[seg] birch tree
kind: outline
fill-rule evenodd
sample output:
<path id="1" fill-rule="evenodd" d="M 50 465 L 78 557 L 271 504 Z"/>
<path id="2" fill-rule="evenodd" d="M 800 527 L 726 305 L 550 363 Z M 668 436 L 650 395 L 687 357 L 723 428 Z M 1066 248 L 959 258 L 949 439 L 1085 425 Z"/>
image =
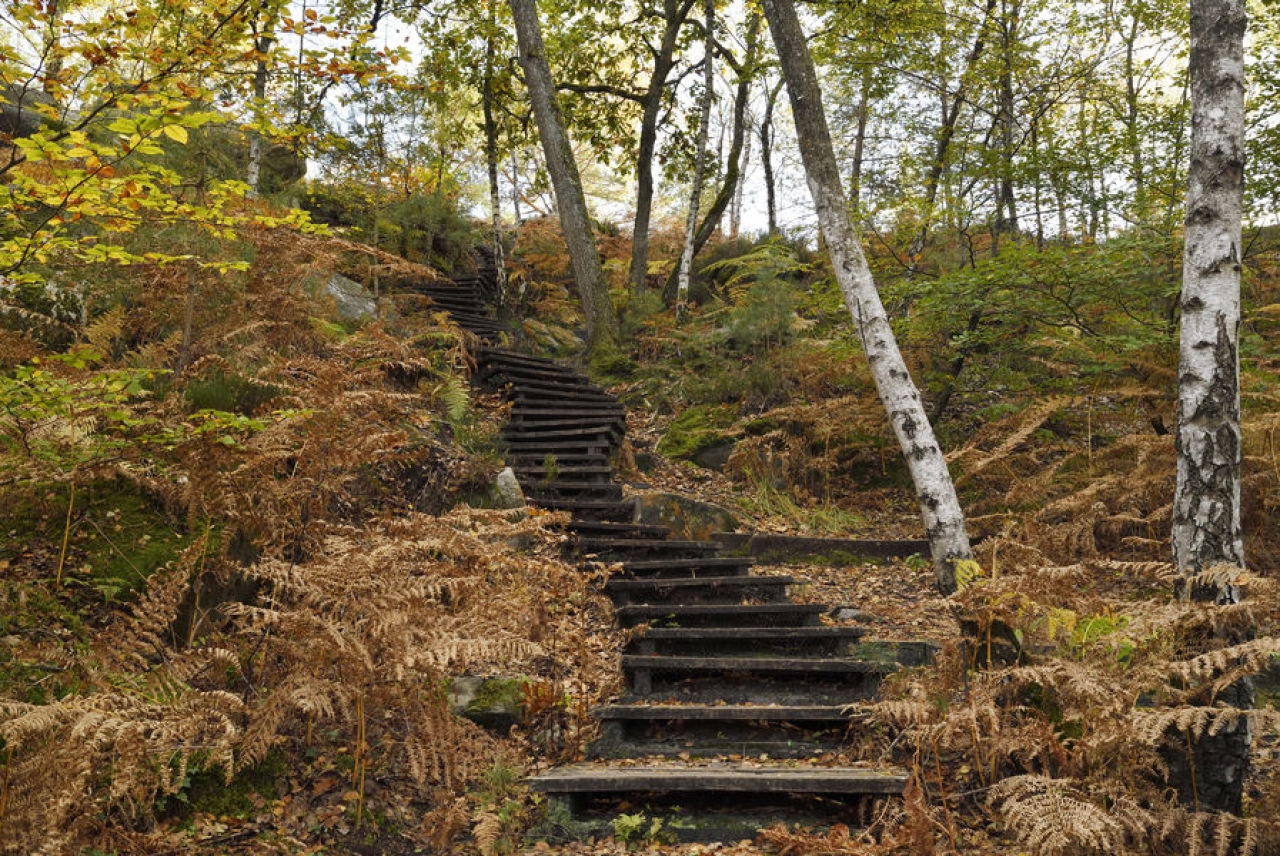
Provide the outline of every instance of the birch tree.
<path id="1" fill-rule="evenodd" d="M 1195 576 L 1216 566 L 1245 567 L 1240 510 L 1242 445 L 1238 339 L 1241 314 L 1240 287 L 1242 214 L 1244 182 L 1244 40 L 1246 17 L 1244 0 L 1190 0 L 1191 40 L 1189 67 L 1192 124 L 1187 198 L 1178 381 L 1177 477 L 1173 507 L 1173 553 L 1187 597 L 1230 605 L 1241 601 L 1239 588 L 1227 582 L 1200 583 Z M 1248 719 L 1242 716 L 1228 726 L 1199 736 L 1189 751 L 1185 771 L 1180 764 L 1170 765 L 1182 800 L 1200 807 L 1240 813 L 1244 780 L 1248 772 L 1252 737 Z M 1217 701 L 1241 710 L 1254 706 L 1254 684 L 1245 677 L 1217 694 Z M 1222 644 L 1246 641 L 1248 629 L 1223 630 Z"/>
<path id="2" fill-rule="evenodd" d="M 1244 0 L 1192 0 L 1190 75 L 1192 120 L 1191 155 L 1186 216 L 1178 402 L 1178 467 L 1173 522 L 1173 551 L 1178 568 L 1185 576 L 1221 563 L 1244 567 L 1240 515 L 1241 439 L 1238 337 L 1240 322 L 1241 231 L 1244 175 L 1244 119 L 1243 42 L 1245 18 Z"/>
<path id="3" fill-rule="evenodd" d="M 948 594 L 957 588 L 957 564 L 970 561 L 972 556 L 963 516 L 943 454 L 927 418 L 920 397 L 903 360 L 850 217 L 823 107 L 815 69 L 792 0 L 764 0 L 762 5 L 775 44 L 792 109 L 802 161 L 835 274 L 863 346 L 878 393 L 889 416 L 912 477 L 930 544 L 940 590 Z"/>
<path id="4" fill-rule="evenodd" d="M 556 101 L 556 92 L 548 64 L 535 0 L 509 0 L 518 41 L 518 61 L 523 71 L 549 174 L 551 178 L 562 230 L 567 244 L 571 265 L 586 319 L 588 347 L 591 351 L 614 344 L 617 339 L 617 322 L 610 305 L 607 285 L 594 238 L 578 168 Z"/>

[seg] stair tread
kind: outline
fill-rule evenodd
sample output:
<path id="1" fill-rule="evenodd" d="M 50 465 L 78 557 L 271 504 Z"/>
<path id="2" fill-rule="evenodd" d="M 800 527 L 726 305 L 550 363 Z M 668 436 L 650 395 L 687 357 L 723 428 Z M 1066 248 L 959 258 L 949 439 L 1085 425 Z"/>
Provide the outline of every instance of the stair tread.
<path id="1" fill-rule="evenodd" d="M 578 546 L 584 552 L 606 551 L 612 549 L 641 549 L 654 550 L 658 549 L 695 551 L 713 553 L 721 550 L 720 545 L 715 542 L 661 539 L 623 538 L 579 538 Z"/>
<path id="2" fill-rule="evenodd" d="M 759 640 L 763 641 L 794 640 L 859 639 L 868 632 L 862 627 L 838 626 L 816 626 L 812 627 L 740 627 L 734 628 L 718 627 L 714 628 L 694 627 L 651 627 L 635 638 L 658 641 L 673 640 Z"/>
<path id="3" fill-rule="evenodd" d="M 590 717 L 603 720 L 661 720 L 758 721 L 848 721 L 852 715 L 850 705 L 752 704 L 675 704 L 665 703 L 641 704 L 617 703 L 591 708 Z"/>
<path id="4" fill-rule="evenodd" d="M 798 673 L 883 674 L 897 670 L 895 665 L 849 657 L 795 657 L 773 656 L 750 657 L 732 656 L 688 656 L 649 654 L 622 654 L 621 661 L 624 668 L 672 671 L 705 671 L 712 670 Z"/>
<path id="5" fill-rule="evenodd" d="M 605 582 L 605 590 L 633 591 L 657 588 L 670 589 L 709 587 L 732 588 L 771 587 L 784 587 L 788 585 L 806 581 L 786 576 L 741 575 L 743 576 L 715 576 L 700 578 L 635 579 L 613 578 Z"/>
<path id="6" fill-rule="evenodd" d="M 623 563 L 624 570 L 631 572 L 642 572 L 663 570 L 736 567 L 751 567 L 755 562 L 749 557 L 703 556 L 705 557 L 684 557 L 664 559 L 639 560 L 627 561 Z"/>
<path id="7" fill-rule="evenodd" d="M 676 763 L 653 763 L 620 765 L 576 764 L 553 769 L 528 780 L 533 790 L 551 793 L 578 793 L 636 791 L 833 793 L 852 794 L 893 794 L 902 792 L 908 779 L 906 771 L 860 767 L 827 767 L 717 761 L 699 765 Z"/>

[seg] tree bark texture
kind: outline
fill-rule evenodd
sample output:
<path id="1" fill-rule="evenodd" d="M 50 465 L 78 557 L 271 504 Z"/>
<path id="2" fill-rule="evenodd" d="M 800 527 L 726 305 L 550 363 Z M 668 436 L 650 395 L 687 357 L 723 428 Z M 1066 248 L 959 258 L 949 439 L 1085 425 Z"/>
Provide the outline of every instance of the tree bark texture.
<path id="1" fill-rule="evenodd" d="M 601 345 L 611 345 L 617 341 L 617 324 L 609 300 L 608 289 L 591 226 L 579 172 L 556 100 L 556 92 L 546 56 L 535 0 L 509 0 L 516 31 L 520 65 L 524 72 L 525 80 L 555 195 L 558 212 L 586 321 L 588 349 L 593 351 Z"/>
<path id="2" fill-rule="evenodd" d="M 628 280 L 634 290 L 640 290 L 646 283 L 648 259 L 648 235 L 654 190 L 653 167 L 657 136 L 657 124 L 669 75 L 674 65 L 674 55 L 679 34 L 694 4 L 694 0 L 665 0 L 663 5 L 665 24 L 659 48 L 654 53 L 654 67 L 644 96 L 637 161 L 637 192 L 636 211 L 633 229 L 633 246 Z"/>
<path id="3" fill-rule="evenodd" d="M 482 100 L 485 135 L 485 153 L 489 187 L 492 241 L 495 269 L 495 297 L 500 309 L 505 309 L 506 295 L 505 250 L 502 230 L 499 173 L 498 128 L 494 113 L 494 30 L 496 26 L 494 7 L 490 6 L 489 31 L 487 35 Z"/>
<path id="4" fill-rule="evenodd" d="M 1241 224 L 1244 180 L 1244 41 L 1246 16 L 1244 0 L 1191 0 L 1191 48 L 1189 66 L 1192 124 L 1185 239 L 1178 383 L 1177 470 L 1172 539 L 1175 562 L 1184 580 L 1215 565 L 1245 566 L 1240 510 L 1241 448 L 1238 335 L 1240 323 Z M 1176 763 L 1169 765 L 1181 797 L 1199 809 L 1240 812 L 1243 784 L 1248 771 L 1252 734 L 1247 718 L 1217 733 L 1186 738 L 1192 744 L 1185 779 Z M 1238 603 L 1242 594 L 1235 585 L 1183 585 L 1193 599 Z M 1247 678 L 1228 688 L 1216 699 L 1238 708 L 1253 707 L 1253 684 Z M 1245 640 L 1238 638 L 1222 638 L 1222 645 Z"/>
<path id="5" fill-rule="evenodd" d="M 803 162 L 822 231 L 844 299 L 858 331 L 879 396 L 889 416 L 913 480 L 930 544 L 940 590 L 948 593 L 956 589 L 955 564 L 972 556 L 963 516 L 945 460 L 928 421 L 919 394 L 907 370 L 851 221 L 820 95 L 816 74 L 792 0 L 764 0 L 763 5 L 787 86 Z"/>
<path id="6" fill-rule="evenodd" d="M 746 128 L 747 110 L 751 84 L 754 77 L 759 44 L 758 37 L 759 17 L 755 16 L 748 20 L 746 53 L 742 64 L 738 69 L 738 78 L 735 95 L 732 132 L 723 182 L 706 215 L 695 231 L 693 242 L 693 257 L 699 253 L 718 227 L 725 213 L 741 186 L 741 177 L 745 169 L 743 152 L 744 143 L 748 136 Z M 676 297 L 679 268 L 675 268 L 670 274 L 663 288 L 662 296 L 665 303 L 671 304 Z"/>
<path id="7" fill-rule="evenodd" d="M 679 266 L 679 275 L 676 299 L 677 315 L 681 314 L 687 301 L 690 288 L 691 273 L 700 204 L 708 158 L 709 129 L 712 103 L 714 96 L 714 71 L 713 66 L 715 9 L 714 0 L 705 0 L 705 17 L 704 90 L 701 108 L 699 132 L 684 244 Z"/>
<path id="8" fill-rule="evenodd" d="M 1192 135 L 1185 237 L 1178 403 L 1178 469 L 1173 521 L 1173 545 L 1176 564 L 1184 575 L 1221 563 L 1244 566 L 1240 513 L 1240 481 L 1241 457 L 1238 335 L 1240 323 L 1240 257 L 1244 162 L 1244 116 L 1243 43 L 1245 19 L 1244 0 L 1193 0 L 1190 63 Z"/>

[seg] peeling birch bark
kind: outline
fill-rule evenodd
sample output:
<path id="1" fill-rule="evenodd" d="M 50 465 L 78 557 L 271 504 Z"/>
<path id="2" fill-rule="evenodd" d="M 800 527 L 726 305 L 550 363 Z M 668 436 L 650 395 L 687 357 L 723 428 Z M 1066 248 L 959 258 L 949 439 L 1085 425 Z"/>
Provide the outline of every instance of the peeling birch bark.
<path id="1" fill-rule="evenodd" d="M 1178 570 L 1186 576 L 1220 563 L 1245 566 L 1240 516 L 1241 450 L 1238 335 L 1240 323 L 1240 256 L 1244 163 L 1244 81 L 1243 42 L 1246 20 L 1243 0 L 1192 0 L 1190 75 L 1192 115 L 1191 161 L 1188 188 L 1181 315 L 1177 447 L 1177 483 L 1173 512 L 1173 551 Z"/>
<path id="2" fill-rule="evenodd" d="M 844 299 L 861 339 L 878 393 L 889 416 L 912 477 L 933 556 L 939 589 L 948 594 L 956 589 L 955 563 L 972 557 L 963 515 L 945 459 L 923 408 L 922 401 L 903 360 L 850 218 L 823 108 L 816 74 L 792 0 L 764 0 L 763 6 L 780 60 L 793 112 L 802 159 L 821 228 Z"/>

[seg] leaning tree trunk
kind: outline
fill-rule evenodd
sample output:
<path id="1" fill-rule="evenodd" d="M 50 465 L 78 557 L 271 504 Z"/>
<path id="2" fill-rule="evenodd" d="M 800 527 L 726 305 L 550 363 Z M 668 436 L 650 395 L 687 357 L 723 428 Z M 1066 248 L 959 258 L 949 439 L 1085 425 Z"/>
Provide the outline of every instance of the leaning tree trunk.
<path id="1" fill-rule="evenodd" d="M 555 98 L 556 93 L 546 56 L 535 0 L 509 0 L 515 24 L 520 62 L 538 127 L 548 171 L 551 178 L 563 234 L 565 238 L 586 321 L 588 351 L 610 346 L 617 342 L 617 322 L 609 301 L 608 288 L 592 231 L 579 172 Z"/>
<path id="2" fill-rule="evenodd" d="M 1177 480 L 1173 509 L 1173 550 L 1184 592 L 1192 598 L 1228 604 L 1240 602 L 1240 590 L 1228 582 L 1199 583 L 1194 576 L 1215 566 L 1244 567 L 1240 506 L 1242 444 L 1240 413 L 1238 335 L 1240 323 L 1241 230 L 1244 174 L 1244 40 L 1246 17 L 1244 0 L 1192 0 L 1189 72 L 1192 116 L 1191 153 L 1186 216 L 1178 397 Z M 1243 783 L 1248 769 L 1252 736 L 1247 717 L 1214 734 L 1186 735 L 1193 740 L 1189 771 L 1171 765 L 1181 797 L 1197 807 L 1240 812 Z M 1253 685 L 1245 678 L 1204 703 L 1222 702 L 1242 710 L 1253 706 Z M 1250 628 L 1223 632 L 1222 644 L 1245 642 Z"/>
<path id="3" fill-rule="evenodd" d="M 823 108 L 816 74 L 792 0 L 764 0 L 763 7 L 776 47 L 790 99 L 801 155 L 818 218 L 845 301 L 862 341 L 877 390 L 889 416 L 912 476 L 930 544 L 939 588 L 946 593 L 956 590 L 956 564 L 972 557 L 963 516 L 945 460 L 928 421 L 920 397 L 908 373 L 851 222 Z"/>
<path id="4" fill-rule="evenodd" d="M 709 129 L 714 88 L 713 54 L 714 46 L 714 0 L 705 0 L 705 15 L 704 89 L 701 111 L 694 174 L 691 190 L 684 245 L 680 260 L 676 304 L 677 317 L 683 314 L 690 288 L 691 273 L 699 211 L 708 158 Z"/>

